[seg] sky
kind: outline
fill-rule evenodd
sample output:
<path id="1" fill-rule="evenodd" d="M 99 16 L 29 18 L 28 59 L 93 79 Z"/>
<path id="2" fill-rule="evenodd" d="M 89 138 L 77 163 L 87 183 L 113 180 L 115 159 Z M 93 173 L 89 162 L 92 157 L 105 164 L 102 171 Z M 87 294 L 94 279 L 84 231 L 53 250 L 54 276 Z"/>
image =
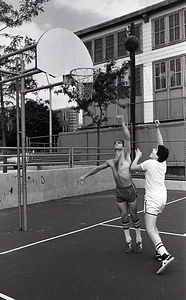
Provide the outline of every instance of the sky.
<path id="1" fill-rule="evenodd" d="M 39 16 L 33 18 L 31 22 L 27 22 L 22 26 L 14 29 L 10 29 L 10 33 L 14 35 L 17 34 L 30 37 L 37 41 L 42 34 L 46 31 L 53 28 L 62 28 L 67 29 L 73 32 L 113 19 L 157 3 L 162 1 L 158 0 L 50 0 L 44 7 L 44 12 L 39 14 Z M 16 10 L 19 6 L 19 0 L 3 0 L 8 4 L 11 4 Z M 57 108 L 62 105 L 58 99 L 57 102 L 53 104 L 53 108 Z M 65 102 L 62 106 L 67 106 L 69 102 Z"/>

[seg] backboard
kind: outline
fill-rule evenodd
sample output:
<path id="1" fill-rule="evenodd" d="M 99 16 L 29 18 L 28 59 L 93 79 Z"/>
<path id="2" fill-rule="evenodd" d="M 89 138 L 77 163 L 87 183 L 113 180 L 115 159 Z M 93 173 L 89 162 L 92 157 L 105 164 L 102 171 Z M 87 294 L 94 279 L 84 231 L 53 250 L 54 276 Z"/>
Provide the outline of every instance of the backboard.
<path id="1" fill-rule="evenodd" d="M 37 43 L 36 49 L 37 53 L 37 69 L 38 69 L 55 77 L 58 77 L 63 75 L 70 74 L 71 69 L 80 68 L 92 68 L 93 66 L 92 60 L 90 55 L 86 47 L 79 37 L 70 31 L 66 29 L 60 28 L 53 28 L 53 29 L 46 31 L 39 39 Z"/>

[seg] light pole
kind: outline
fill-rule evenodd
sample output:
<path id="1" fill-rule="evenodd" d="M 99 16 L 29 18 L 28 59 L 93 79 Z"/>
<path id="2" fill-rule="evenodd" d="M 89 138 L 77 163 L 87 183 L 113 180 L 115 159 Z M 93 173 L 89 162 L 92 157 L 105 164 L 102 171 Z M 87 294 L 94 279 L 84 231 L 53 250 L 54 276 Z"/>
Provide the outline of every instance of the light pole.
<path id="1" fill-rule="evenodd" d="M 50 152 L 52 152 L 52 89 L 53 88 L 49 87 L 49 142 Z M 50 84 L 49 81 L 48 74 L 46 74 L 46 78 L 47 78 L 48 85 Z"/>
<path id="2" fill-rule="evenodd" d="M 128 32 L 127 36 L 124 42 L 126 50 L 130 52 L 131 68 L 131 73 L 130 78 L 131 76 L 131 81 L 130 88 L 131 86 L 130 93 L 130 111 L 131 125 L 132 141 L 131 146 L 132 144 L 132 159 L 134 159 L 135 155 L 135 111 L 136 113 L 135 106 L 135 52 L 137 49 L 139 44 L 139 40 L 138 39 L 134 34 L 134 25 L 133 21 L 128 27 L 129 28 L 125 31 Z"/>

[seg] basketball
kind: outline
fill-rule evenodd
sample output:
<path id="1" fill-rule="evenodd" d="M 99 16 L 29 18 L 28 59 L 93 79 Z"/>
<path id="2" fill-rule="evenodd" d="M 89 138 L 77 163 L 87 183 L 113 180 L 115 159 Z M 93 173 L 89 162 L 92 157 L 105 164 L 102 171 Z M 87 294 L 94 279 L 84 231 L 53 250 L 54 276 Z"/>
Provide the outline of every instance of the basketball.
<path id="1" fill-rule="evenodd" d="M 139 43 L 139 41 L 137 37 L 133 35 L 129 35 L 126 39 L 124 43 L 125 45 L 126 50 L 129 51 L 136 51 L 138 47 Z"/>

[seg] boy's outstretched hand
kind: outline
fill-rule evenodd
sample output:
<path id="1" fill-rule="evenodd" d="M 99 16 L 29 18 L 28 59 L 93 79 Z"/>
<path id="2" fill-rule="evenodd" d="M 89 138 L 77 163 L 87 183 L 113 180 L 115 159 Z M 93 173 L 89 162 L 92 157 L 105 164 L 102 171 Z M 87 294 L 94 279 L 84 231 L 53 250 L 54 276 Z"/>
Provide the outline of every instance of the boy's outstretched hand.
<path id="1" fill-rule="evenodd" d="M 122 115 L 117 115 L 116 118 L 120 124 L 123 122 L 124 122 L 124 116 Z"/>
<path id="2" fill-rule="evenodd" d="M 155 120 L 155 125 L 158 127 L 160 124 L 159 120 Z"/>
<path id="3" fill-rule="evenodd" d="M 86 177 L 84 175 L 80 177 L 77 181 L 77 183 L 79 183 L 84 184 Z"/>
<path id="4" fill-rule="evenodd" d="M 142 153 L 140 149 L 138 147 L 135 151 L 137 161 L 138 160 L 142 157 Z"/>

